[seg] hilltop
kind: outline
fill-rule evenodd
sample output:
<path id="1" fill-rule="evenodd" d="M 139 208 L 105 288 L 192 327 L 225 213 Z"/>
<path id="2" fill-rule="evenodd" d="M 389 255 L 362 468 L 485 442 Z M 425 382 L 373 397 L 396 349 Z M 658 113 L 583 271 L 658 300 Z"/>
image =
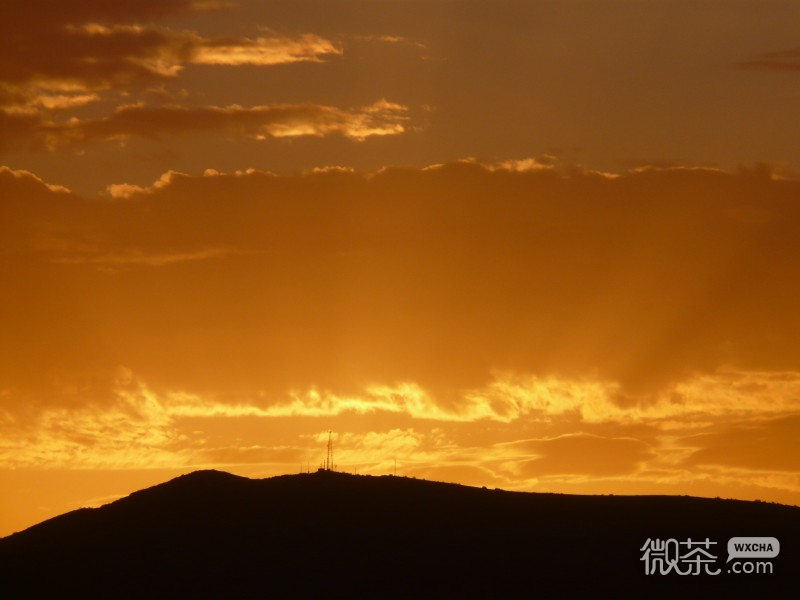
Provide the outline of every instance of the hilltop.
<path id="1" fill-rule="evenodd" d="M 565 592 L 621 592 L 703 594 L 785 591 L 800 582 L 796 569 L 800 556 L 800 508 L 767 503 L 668 496 L 584 496 L 511 492 L 390 476 L 375 477 L 328 472 L 250 479 L 216 471 L 198 471 L 138 492 L 100 508 L 75 510 L 0 540 L 0 597 L 242 597 L 423 595 L 489 597 Z M 713 550 L 722 573 L 716 576 L 644 575 L 641 547 L 648 538 L 718 541 Z M 733 536 L 775 536 L 782 546 L 772 574 L 735 575 L 726 573 L 726 542 Z"/>

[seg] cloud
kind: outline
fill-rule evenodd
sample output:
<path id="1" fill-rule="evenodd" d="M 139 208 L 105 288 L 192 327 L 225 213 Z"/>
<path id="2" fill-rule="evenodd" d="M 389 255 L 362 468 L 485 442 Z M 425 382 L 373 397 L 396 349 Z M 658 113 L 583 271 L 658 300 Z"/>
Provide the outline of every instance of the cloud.
<path id="1" fill-rule="evenodd" d="M 90 94 L 78 94 L 68 95 L 64 94 L 56 95 L 48 95 L 44 94 L 29 99 L 28 106 L 35 107 L 42 107 L 49 110 L 62 110 L 76 107 L 99 101 L 101 97 L 97 94 L 92 93 Z"/>
<path id="2" fill-rule="evenodd" d="M 464 415 L 442 415 L 442 409 L 426 399 L 435 420 L 396 394 L 378 399 L 365 389 L 360 397 L 333 397 L 313 391 L 284 400 L 257 394 L 240 400 L 156 390 L 128 369 L 118 368 L 79 379 L 62 378 L 49 394 L 50 406 L 14 406 L 12 391 L 0 390 L 0 464 L 16 469 L 47 468 L 89 469 L 220 468 L 255 466 L 270 473 L 317 467 L 329 434 L 320 427 L 334 427 L 335 464 L 344 471 L 379 474 L 393 473 L 396 460 L 398 474 L 506 488 L 584 492 L 695 493 L 719 496 L 725 489 L 742 496 L 793 499 L 800 489 L 793 464 L 798 414 L 765 420 L 757 414 L 726 423 L 718 420 L 700 424 L 701 434 L 690 434 L 697 421 L 690 416 L 678 430 L 662 419 L 642 417 L 637 426 L 622 426 L 613 422 L 590 424 L 562 414 L 547 424 L 533 414 L 521 414 L 497 428 L 486 415 L 464 420 Z"/>
<path id="3" fill-rule="evenodd" d="M 142 21 L 179 11 L 201 10 L 195 2 L 171 2 L 158 7 L 148 2 L 129 10 L 110 8 L 92 0 L 76 3 L 76 11 L 57 11 L 40 20 L 34 19 L 30 7 L 20 5 L 12 20 L 2 26 L 11 51 L 0 54 L 0 123 L 4 131 L 0 151 L 56 149 L 106 140 L 124 141 L 136 137 L 152 139 L 189 132 L 237 133 L 258 139 L 337 135 L 360 141 L 370 137 L 399 135 L 408 129 L 408 107 L 384 99 L 356 108 L 344 108 L 315 103 L 213 106 L 186 105 L 187 99 L 166 89 L 166 83 L 178 80 L 184 70 L 192 65 L 222 68 L 316 62 L 344 54 L 340 45 L 314 33 L 283 35 L 270 33 L 253 37 L 231 35 L 207 37 L 192 31 L 178 31 Z M 148 106 L 142 100 L 152 97 L 153 92 L 172 105 Z M 88 105 L 95 105 L 80 117 L 73 112 Z M 126 98 L 126 104 L 118 105 L 121 96 Z"/>
<path id="4" fill-rule="evenodd" d="M 360 414 L 381 410 L 392 412 L 406 410 L 413 417 L 431 418 L 395 395 L 390 401 L 371 406 L 368 393 L 363 399 L 329 398 L 321 405 L 319 393 L 312 390 L 306 395 L 302 407 L 296 394 L 293 403 L 266 404 L 258 400 L 249 403 L 233 404 L 179 392 L 158 393 L 125 368 L 120 367 L 82 381 L 62 379 L 52 391 L 62 402 L 32 414 L 14 410 L 0 410 L 0 430 L 3 441 L 0 445 L 0 463 L 6 467 L 121 468 L 148 468 L 207 463 L 296 462 L 307 457 L 310 446 L 316 453 L 325 434 L 300 436 L 293 446 L 267 446 L 238 442 L 219 445 L 197 433 L 197 421 L 235 420 L 252 417 L 271 419 L 292 416 L 318 417 L 345 413 Z M 345 432 L 337 436 L 337 458 L 343 465 L 367 464 L 377 468 L 390 457 L 418 461 L 432 459 L 431 448 L 439 444 L 437 432 L 422 434 L 410 429 L 395 429 L 384 432 Z M 84 403 L 69 402 L 69 397 L 94 397 Z M 195 423 L 193 433 L 181 425 L 187 419 Z"/>
<path id="5" fill-rule="evenodd" d="M 323 56 L 341 55 L 343 51 L 327 39 L 311 34 L 305 34 L 296 38 L 280 37 L 248 39 L 222 38 L 204 40 L 194 49 L 190 59 L 192 63 L 212 65 L 255 65 L 264 66 L 308 61 L 319 62 Z"/>
<path id="6" fill-rule="evenodd" d="M 102 0 L 83 0 L 67 4 L 59 3 L 54 5 L 46 0 L 7 0 L 4 4 L 6 11 L 2 24 L 4 34 L 20 34 L 22 30 L 58 28 L 70 24 L 78 24 L 90 21 L 130 22 L 142 19 L 151 19 L 170 14 L 203 9 L 201 3 L 190 0 L 139 0 L 133 3 L 121 3 Z M 208 9 L 211 3 L 206 3 Z"/>
<path id="7" fill-rule="evenodd" d="M 785 50 L 763 53 L 749 60 L 740 63 L 740 67 L 751 69 L 763 69 L 785 71 L 793 72 L 800 71 L 800 48 L 791 48 Z"/>
<path id="8" fill-rule="evenodd" d="M 227 173 L 209 167 L 201 176 L 169 171 L 151 185 L 119 184 L 98 198 L 83 198 L 26 171 L 0 168 L 0 256 L 5 288 L 0 298 L 0 461 L 23 468 L 149 468 L 235 465 L 271 473 L 318 463 L 325 450 L 314 434 L 338 430 L 337 461 L 345 468 L 374 473 L 391 473 L 395 457 L 401 474 L 458 479 L 479 485 L 563 491 L 731 494 L 796 501 L 799 485 L 791 472 L 800 405 L 800 328 L 796 308 L 800 299 L 798 182 L 776 178 L 767 170 L 647 169 L 607 177 L 550 161 L 521 159 L 505 166 L 473 160 L 424 169 L 385 169 L 375 174 L 330 168 L 289 176 L 250 169 Z"/>
<path id="9" fill-rule="evenodd" d="M 517 466 L 524 477 L 534 477 L 558 474 L 621 475 L 632 474 L 640 464 L 655 456 L 652 450 L 646 443 L 639 440 L 626 438 L 611 438 L 579 433 L 559 436 L 551 439 L 531 440 L 514 444 L 521 449 L 527 449 L 538 456 L 522 462 Z"/>
<path id="10" fill-rule="evenodd" d="M 18 135 L 37 136 L 46 147 L 54 149 L 64 146 L 111 140 L 123 141 L 133 138 L 159 139 L 164 136 L 200 132 L 232 132 L 258 139 L 337 135 L 361 142 L 369 137 L 398 135 L 406 131 L 407 107 L 381 99 L 373 104 L 349 110 L 325 105 L 308 104 L 243 107 L 235 105 L 226 107 L 207 106 L 190 108 L 178 106 L 148 106 L 143 104 L 123 105 L 105 118 L 85 120 L 73 119 L 66 123 L 47 123 L 34 119 L 15 119 Z M 111 194 L 132 194 L 133 189 L 113 185 L 108 188 Z"/>
<path id="11" fill-rule="evenodd" d="M 383 34 L 375 34 L 371 35 L 358 35 L 353 37 L 356 41 L 371 42 L 376 42 L 397 45 L 405 45 L 423 49 L 427 48 L 424 44 L 408 37 L 399 35 Z"/>
<path id="12" fill-rule="evenodd" d="M 7 87 L 27 97 L 39 95 L 42 91 L 85 93 L 145 84 L 176 76 L 191 56 L 192 48 L 198 42 L 193 36 L 137 25 L 101 25 L 94 22 L 78 25 L 68 25 L 49 31 L 32 30 L 31 39 L 22 40 L 17 50 L 5 54 L 0 63 L 0 81 Z M 44 39 L 36 38 L 38 32 Z"/>
<path id="13" fill-rule="evenodd" d="M 12 169 L 6 166 L 0 166 L 0 179 L 3 183 L 3 188 L 9 195 L 8 200 L 12 201 L 17 199 L 18 195 L 33 192 L 39 192 L 49 197 L 48 192 L 52 192 L 57 194 L 64 193 L 70 193 L 69 189 L 63 186 L 55 184 L 49 184 L 30 171 Z"/>
<path id="14" fill-rule="evenodd" d="M 694 449 L 685 461 L 686 466 L 713 465 L 751 470 L 788 472 L 796 474 L 800 469 L 800 438 L 797 433 L 800 429 L 800 414 L 751 422 L 741 422 L 730 425 L 721 431 L 686 437 L 681 442 Z"/>
<path id="15" fill-rule="evenodd" d="M 608 177 L 559 169 L 508 170 L 461 162 L 432 170 L 390 169 L 374 174 L 343 172 L 282 176 L 256 171 L 198 177 L 172 172 L 151 186 L 117 184 L 101 202 L 52 191 L 31 175 L 2 171 L 3 245 L 14 259 L 8 264 L 5 306 L 36 331 L 51 327 L 53 361 L 61 354 L 77 360 L 89 350 L 69 351 L 70 324 L 84 323 L 82 339 L 118 330 L 114 354 L 146 379 L 198 392 L 237 385 L 243 372 L 255 387 L 278 392 L 316 388 L 344 398 L 374 386 L 417 385 L 446 411 L 506 420 L 522 415 L 579 414 L 595 422 L 637 414 L 670 418 L 687 414 L 793 410 L 793 383 L 768 377 L 800 371 L 800 355 L 793 341 L 800 333 L 796 310 L 800 216 L 798 183 L 745 172 L 653 170 Z M 261 110 L 256 119 L 245 109 L 157 113 L 174 132 L 192 127 L 202 115 L 215 127 L 267 126 L 264 119 L 310 118 L 321 128 L 332 112 L 311 109 Z M 114 122 L 92 131 L 92 136 L 154 132 L 147 108 L 131 108 Z M 79 275 L 83 282 L 54 313 L 48 298 L 64 298 L 61 280 Z M 21 329 L 4 337 L 7 344 L 35 348 L 33 339 Z M 9 351 L 8 376 L 25 354 Z M 100 268 L 117 266 L 114 283 Z M 765 385 L 763 393 L 743 383 Z M 202 347 L 189 343 L 207 335 Z M 154 335 L 160 342 L 144 352 Z M 759 219 L 739 217 L 757 211 Z"/>
<path id="16" fill-rule="evenodd" d="M 312 34 L 305 34 L 297 37 L 225 38 L 204 38 L 196 34 L 138 25 L 85 23 L 79 26 L 69 25 L 48 34 L 47 44 L 13 52 L 0 62 L 0 83 L 28 99 L 27 106 L 35 106 L 33 99 L 42 91 L 71 92 L 85 94 L 114 88 L 125 89 L 177 77 L 186 64 L 227 65 L 258 65 L 265 66 L 306 61 L 319 61 L 321 57 L 341 54 L 341 50 L 328 40 Z"/>
<path id="17" fill-rule="evenodd" d="M 198 3 L 175 1 L 160 3 L 143 1 L 130 8 L 112 7 L 113 3 L 84 0 L 70 4 L 70 10 L 43 8 L 38 2 L 24 3 L 13 2 L 0 26 L 0 33 L 8 45 L 8 51 L 0 54 L 0 117 L 13 125 L 12 134 L 27 133 L 33 140 L 44 130 L 63 130 L 71 124 L 57 121 L 53 112 L 116 99 L 116 93 L 141 93 L 154 84 L 176 79 L 185 67 L 192 64 L 227 66 L 250 65 L 265 66 L 309 61 L 319 62 L 326 57 L 341 55 L 343 51 L 329 40 L 310 33 L 293 36 L 263 36 L 255 38 L 228 36 L 206 37 L 191 31 L 179 31 L 137 22 L 181 11 L 208 10 L 213 3 Z"/>
<path id="18" fill-rule="evenodd" d="M 113 199 L 127 199 L 133 197 L 138 194 L 149 193 L 169 185 L 175 177 L 188 177 L 187 175 L 176 171 L 167 171 L 160 176 L 151 186 L 144 187 L 132 184 L 122 183 L 124 184 L 111 184 L 107 186 L 106 191 Z"/>
<path id="19" fill-rule="evenodd" d="M 0 428 L 4 434 L 0 449 L 0 463 L 13 468 L 35 466 L 82 468 L 103 466 L 109 468 L 144 467 L 175 463 L 175 444 L 181 442 L 181 436 L 171 425 L 171 420 L 152 393 L 134 380 L 124 371 L 118 371 L 111 384 L 113 392 L 109 402 L 90 401 L 79 407 L 51 407 L 39 413 L 32 422 L 20 422 L 7 413 L 0 420 Z"/>
<path id="20" fill-rule="evenodd" d="M 31 146 L 39 142 L 40 132 L 44 122 L 38 114 L 16 113 L 0 110 L 0 127 L 3 131 L 3 135 L 0 139 L 0 152 L 5 152 L 12 149 L 27 145 Z"/>
<path id="21" fill-rule="evenodd" d="M 211 248 L 202 250 L 157 254 L 146 254 L 142 251 L 131 251 L 119 254 L 95 254 L 90 250 L 82 255 L 76 252 L 73 256 L 60 258 L 54 262 L 65 264 L 73 264 L 82 263 L 96 265 L 104 270 L 113 271 L 135 266 L 149 266 L 158 267 L 192 261 L 201 261 L 228 256 L 237 252 L 233 250 L 222 248 Z"/>
<path id="22" fill-rule="evenodd" d="M 460 160 L 458 164 L 477 166 L 491 172 L 497 171 L 514 172 L 518 172 L 555 171 L 558 166 L 559 161 L 556 157 L 549 155 L 545 155 L 537 158 L 532 157 L 499 161 L 488 161 L 480 160 L 474 157 Z M 426 170 L 434 170 L 444 168 L 448 168 L 448 164 L 439 164 L 426 167 Z"/>

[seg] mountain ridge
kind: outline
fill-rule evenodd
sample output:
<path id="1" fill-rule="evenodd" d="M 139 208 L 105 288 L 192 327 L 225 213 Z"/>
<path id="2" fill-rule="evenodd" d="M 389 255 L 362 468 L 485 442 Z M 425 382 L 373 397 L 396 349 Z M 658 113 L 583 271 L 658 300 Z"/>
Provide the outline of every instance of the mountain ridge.
<path id="1" fill-rule="evenodd" d="M 73 511 L 0 539 L 0 591 L 10 590 L 16 598 L 68 591 L 84 597 L 133 597 L 167 597 L 171 595 L 258 597 L 263 585 L 280 596 L 314 595 L 335 589 L 352 596 L 430 593 L 445 595 L 512 595 L 534 582 L 538 590 L 588 592 L 603 584 L 645 592 L 719 590 L 762 592 L 799 582 L 792 568 L 799 558 L 800 508 L 769 503 L 676 496 L 583 496 L 506 491 L 394 476 L 354 475 L 327 471 L 253 479 L 213 470 L 193 472 L 142 490 L 98 508 Z M 706 539 L 712 540 L 719 576 L 644 575 L 641 549 L 647 539 Z M 736 536 L 775 536 L 782 545 L 772 574 L 733 575 L 726 572 L 726 540 Z"/>

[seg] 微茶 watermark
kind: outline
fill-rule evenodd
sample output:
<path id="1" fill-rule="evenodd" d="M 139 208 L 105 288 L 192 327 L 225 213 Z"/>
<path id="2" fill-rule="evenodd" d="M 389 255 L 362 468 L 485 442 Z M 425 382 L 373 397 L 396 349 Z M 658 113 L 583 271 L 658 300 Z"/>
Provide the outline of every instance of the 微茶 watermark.
<path id="1" fill-rule="evenodd" d="M 645 571 L 647 575 L 676 573 L 680 575 L 719 575 L 723 570 L 722 566 L 717 567 L 716 542 L 707 538 L 703 541 L 694 541 L 690 538 L 683 542 L 672 538 L 664 540 L 648 538 L 640 550 L 643 554 L 640 560 L 645 563 Z M 778 556 L 780 549 L 780 542 L 775 537 L 732 537 L 727 542 L 727 573 L 738 574 L 769 574 L 773 572 L 772 562 L 768 560 L 733 560 L 737 559 L 770 559 Z"/>

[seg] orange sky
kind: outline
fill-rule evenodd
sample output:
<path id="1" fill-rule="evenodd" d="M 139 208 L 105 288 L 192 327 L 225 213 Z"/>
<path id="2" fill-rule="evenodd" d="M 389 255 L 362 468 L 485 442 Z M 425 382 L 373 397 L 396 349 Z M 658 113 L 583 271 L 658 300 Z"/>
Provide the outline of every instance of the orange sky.
<path id="1" fill-rule="evenodd" d="M 591 493 L 661 493 L 765 499 L 800 505 L 800 163 L 797 100 L 800 95 L 799 5 L 794 1 L 662 2 L 318 1 L 271 2 L 78 0 L 60 3 L 10 0 L 0 8 L 0 227 L 0 536 L 79 506 L 95 505 L 195 468 L 218 468 L 256 477 L 318 467 L 330 429 L 336 432 L 336 460 L 342 470 L 407 475 L 512 489 Z"/>

